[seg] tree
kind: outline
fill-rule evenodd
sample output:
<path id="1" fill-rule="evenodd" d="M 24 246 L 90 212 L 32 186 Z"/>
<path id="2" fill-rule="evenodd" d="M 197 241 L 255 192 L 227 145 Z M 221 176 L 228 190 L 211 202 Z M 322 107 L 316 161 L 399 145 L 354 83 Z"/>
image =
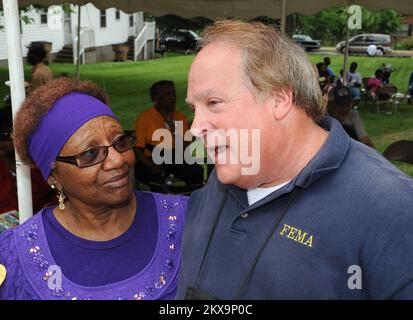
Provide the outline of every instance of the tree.
<path id="1" fill-rule="evenodd" d="M 212 23 L 210 19 L 203 17 L 197 17 L 189 19 L 184 18 L 174 15 L 167 15 L 159 17 L 154 16 L 150 14 L 145 13 L 145 21 L 155 21 L 157 26 L 161 33 L 169 31 L 173 31 L 181 29 L 188 29 L 193 30 L 199 33 L 208 25 Z"/>
<path id="2" fill-rule="evenodd" d="M 326 43 L 335 43 L 345 39 L 345 29 L 347 18 L 347 7 L 340 7 L 321 11 L 317 14 L 312 16 L 306 16 L 298 14 L 293 15 L 295 23 L 293 24 L 294 33 L 302 33 L 307 34 Z M 362 8 L 362 30 L 350 30 L 350 35 L 355 35 L 361 33 L 382 33 L 389 34 L 397 30 L 401 23 L 401 17 L 395 10 L 371 11 L 365 8 Z"/>
<path id="3" fill-rule="evenodd" d="M 19 9 L 20 17 L 20 21 L 26 24 L 29 24 L 34 22 L 33 18 L 30 17 L 29 13 L 35 11 L 35 12 L 39 12 L 45 10 L 47 11 L 48 7 L 49 6 L 45 6 L 34 4 L 30 5 L 22 6 Z M 65 3 L 61 5 L 61 6 L 64 12 L 71 12 L 70 5 L 71 4 Z M 0 16 L 3 16 L 3 9 L 1 5 L 0 8 Z M 1 31 L 4 27 L 4 26 L 0 24 L 0 29 Z"/>

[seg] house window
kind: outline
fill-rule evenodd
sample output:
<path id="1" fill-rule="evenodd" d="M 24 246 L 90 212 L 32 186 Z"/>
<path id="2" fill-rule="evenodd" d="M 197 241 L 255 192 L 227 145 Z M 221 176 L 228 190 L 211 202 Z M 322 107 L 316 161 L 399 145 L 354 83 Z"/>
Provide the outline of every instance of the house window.
<path id="1" fill-rule="evenodd" d="M 46 10 L 42 10 L 40 13 L 40 23 L 43 24 L 47 24 L 48 22 L 47 12 Z"/>
<path id="2" fill-rule="evenodd" d="M 115 16 L 116 20 L 119 20 L 120 18 L 120 10 L 116 10 Z"/>
<path id="3" fill-rule="evenodd" d="M 105 28 L 107 24 L 106 23 L 106 10 L 100 10 L 100 26 L 101 28 Z"/>
<path id="4" fill-rule="evenodd" d="M 130 15 L 129 18 L 129 26 L 132 27 L 133 27 L 134 23 L 134 19 L 133 15 Z"/>

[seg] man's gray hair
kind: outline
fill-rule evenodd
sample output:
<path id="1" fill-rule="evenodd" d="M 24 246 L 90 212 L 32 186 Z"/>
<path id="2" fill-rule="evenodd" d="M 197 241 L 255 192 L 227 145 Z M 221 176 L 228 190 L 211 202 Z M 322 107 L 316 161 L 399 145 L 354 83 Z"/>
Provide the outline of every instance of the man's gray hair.
<path id="1" fill-rule="evenodd" d="M 325 109 L 319 84 L 317 71 L 302 48 L 296 44 L 288 37 L 280 33 L 272 27 L 259 23 L 250 23 L 234 20 L 221 20 L 206 28 L 198 45 L 201 49 L 212 43 L 224 42 L 240 48 L 244 51 L 243 60 L 243 70 L 247 87 L 253 92 L 257 99 L 261 99 L 273 90 L 293 90 L 293 103 L 304 110 L 316 123 L 324 116 Z"/>

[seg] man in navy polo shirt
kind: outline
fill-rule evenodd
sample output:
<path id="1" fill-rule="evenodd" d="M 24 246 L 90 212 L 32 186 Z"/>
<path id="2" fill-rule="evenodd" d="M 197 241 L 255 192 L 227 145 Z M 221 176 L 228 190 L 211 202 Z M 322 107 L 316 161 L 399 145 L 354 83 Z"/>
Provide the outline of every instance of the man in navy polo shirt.
<path id="1" fill-rule="evenodd" d="M 186 219 L 178 299 L 413 299 L 413 181 L 388 162 L 374 150 L 351 139 L 337 121 L 324 115 L 324 108 L 316 72 L 302 49 L 270 27 L 236 21 L 221 21 L 206 29 L 201 44 L 201 50 L 192 64 L 188 80 L 187 102 L 195 112 L 191 132 L 203 140 L 217 166 L 206 186 L 192 195 Z M 259 152 L 253 138 L 254 130 L 259 132 Z M 239 133 L 239 139 L 232 139 L 234 130 Z M 232 131 L 231 139 L 224 133 Z M 258 170 L 248 170 L 258 164 Z M 248 131 L 247 138 L 240 133 Z"/>

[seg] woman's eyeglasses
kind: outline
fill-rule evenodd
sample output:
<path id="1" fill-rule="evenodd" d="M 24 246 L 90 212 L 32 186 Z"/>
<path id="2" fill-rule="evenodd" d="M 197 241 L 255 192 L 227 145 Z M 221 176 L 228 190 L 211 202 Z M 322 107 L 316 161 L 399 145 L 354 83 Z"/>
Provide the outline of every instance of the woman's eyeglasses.
<path id="1" fill-rule="evenodd" d="M 132 135 L 128 134 L 124 134 L 116 139 L 110 146 L 104 146 L 94 147 L 87 150 L 77 155 L 71 156 L 60 156 L 56 158 L 56 162 L 57 161 L 63 162 L 75 165 L 80 168 L 92 166 L 98 164 L 102 162 L 107 158 L 108 154 L 108 149 L 113 146 L 115 150 L 121 153 L 125 152 L 133 148 L 136 144 L 136 138 Z"/>

